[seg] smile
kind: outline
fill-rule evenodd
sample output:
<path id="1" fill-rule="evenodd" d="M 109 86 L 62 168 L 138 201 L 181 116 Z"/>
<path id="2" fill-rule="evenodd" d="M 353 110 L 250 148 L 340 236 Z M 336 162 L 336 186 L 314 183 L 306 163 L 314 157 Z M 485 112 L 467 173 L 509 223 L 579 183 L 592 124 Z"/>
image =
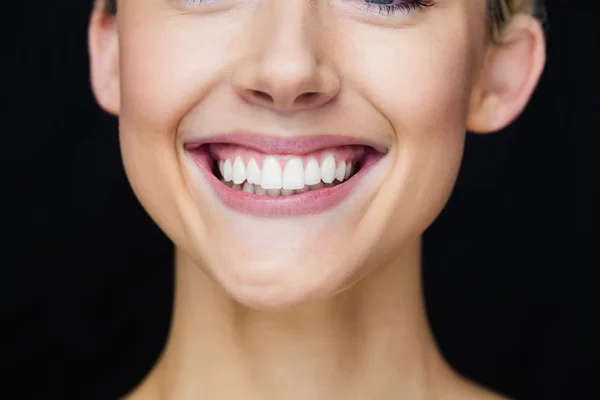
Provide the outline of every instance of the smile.
<path id="1" fill-rule="evenodd" d="M 222 202 L 227 206 L 241 213 L 262 217 L 288 217 L 317 214 L 329 210 L 344 201 L 367 173 L 385 154 L 386 150 L 380 146 L 356 139 L 340 136 L 298 137 L 288 138 L 249 134 L 233 134 L 212 137 L 187 143 L 185 148 Z"/>

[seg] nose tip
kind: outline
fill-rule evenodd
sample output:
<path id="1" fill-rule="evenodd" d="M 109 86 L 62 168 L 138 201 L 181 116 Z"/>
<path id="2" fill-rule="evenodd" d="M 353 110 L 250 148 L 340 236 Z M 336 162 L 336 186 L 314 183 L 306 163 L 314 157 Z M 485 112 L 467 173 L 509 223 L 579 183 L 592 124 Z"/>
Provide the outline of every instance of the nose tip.
<path id="1" fill-rule="evenodd" d="M 340 88 L 340 79 L 333 66 L 317 55 L 316 49 L 306 43 L 302 39 L 292 40 L 288 37 L 285 41 L 272 44 L 261 44 L 256 52 L 252 52 L 236 65 L 232 78 L 234 89 L 246 102 L 258 106 L 272 109 L 281 112 L 298 111 L 318 108 L 326 104 L 338 95 Z"/>
<path id="2" fill-rule="evenodd" d="M 340 77 L 335 68 L 335 64 L 330 56 L 331 38 L 325 34 L 327 22 L 320 18 L 317 7 L 306 8 L 301 2 L 284 2 L 273 2 L 273 7 L 265 9 L 265 22 L 245 38 L 244 47 L 234 67 L 233 74 L 233 83 L 235 91 L 248 103 L 280 112 L 300 111 L 318 108 L 328 103 L 338 95 L 340 88 Z"/>

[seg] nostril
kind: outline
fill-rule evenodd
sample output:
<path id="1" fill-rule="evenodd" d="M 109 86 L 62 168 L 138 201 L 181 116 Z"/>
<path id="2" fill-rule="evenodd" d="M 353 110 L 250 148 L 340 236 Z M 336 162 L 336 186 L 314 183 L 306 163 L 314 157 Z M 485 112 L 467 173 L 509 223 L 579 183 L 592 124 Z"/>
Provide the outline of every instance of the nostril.
<path id="1" fill-rule="evenodd" d="M 296 102 L 297 104 L 302 105 L 308 105 L 318 101 L 319 98 L 321 94 L 317 92 L 306 92 L 308 93 L 304 93 L 297 97 Z"/>
<path id="2" fill-rule="evenodd" d="M 254 89 L 246 89 L 242 94 L 246 101 L 265 107 L 275 107 L 283 109 L 301 109 L 318 107 L 326 103 L 329 98 L 325 93 L 319 92 L 305 92 L 293 97 L 289 97 L 273 95 L 269 91 L 265 91 Z"/>
<path id="3" fill-rule="evenodd" d="M 274 102 L 274 98 L 269 94 L 263 91 L 257 90 L 249 90 L 249 94 L 259 100 L 265 102 L 272 103 Z"/>

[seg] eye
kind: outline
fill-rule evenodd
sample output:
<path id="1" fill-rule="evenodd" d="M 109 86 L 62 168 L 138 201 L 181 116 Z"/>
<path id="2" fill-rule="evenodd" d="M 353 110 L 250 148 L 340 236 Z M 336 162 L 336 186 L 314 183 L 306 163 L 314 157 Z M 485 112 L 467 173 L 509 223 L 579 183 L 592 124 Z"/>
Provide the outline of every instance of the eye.
<path id="1" fill-rule="evenodd" d="M 434 4 L 433 0 L 359 0 L 362 6 L 363 6 L 370 12 L 376 12 L 383 15 L 392 16 L 399 13 L 407 15 L 411 14 L 423 8 L 433 6 Z"/>
<path id="2" fill-rule="evenodd" d="M 243 2 L 247 2 L 250 0 L 166 0 L 184 9 L 197 10 L 204 12 L 211 12 L 220 11 L 231 8 L 234 4 L 238 4 Z"/>
<path id="3" fill-rule="evenodd" d="M 180 3 L 186 6 L 197 6 L 201 4 L 205 4 L 213 3 L 219 0 L 170 0 L 177 3 Z"/>
<path id="4" fill-rule="evenodd" d="M 357 2 L 369 12 L 374 12 L 385 15 L 390 16 L 397 14 L 409 15 L 426 7 L 430 7 L 434 5 L 434 0 L 351 0 Z M 181 3 L 187 6 L 197 6 L 203 4 L 218 2 L 220 0 L 170 0 L 172 1 Z"/>

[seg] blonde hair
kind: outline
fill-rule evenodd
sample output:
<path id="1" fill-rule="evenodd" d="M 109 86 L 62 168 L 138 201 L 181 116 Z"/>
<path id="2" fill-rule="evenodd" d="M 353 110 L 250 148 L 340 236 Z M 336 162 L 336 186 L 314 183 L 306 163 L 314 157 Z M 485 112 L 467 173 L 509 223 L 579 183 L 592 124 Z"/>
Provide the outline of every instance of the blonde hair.
<path id="1" fill-rule="evenodd" d="M 497 41 L 500 37 L 503 30 L 510 21 L 514 15 L 521 13 L 540 16 L 541 7 L 540 0 L 486 0 L 488 5 L 487 9 L 489 33 L 492 40 Z M 107 13 L 112 14 L 116 13 L 117 9 L 117 0 L 103 0 L 105 9 Z"/>
<path id="2" fill-rule="evenodd" d="M 532 0 L 487 0 L 488 6 L 487 14 L 488 16 L 488 25 L 491 39 L 495 41 L 499 40 L 503 30 L 516 14 L 523 13 L 541 17 L 541 6 L 540 1 Z"/>

